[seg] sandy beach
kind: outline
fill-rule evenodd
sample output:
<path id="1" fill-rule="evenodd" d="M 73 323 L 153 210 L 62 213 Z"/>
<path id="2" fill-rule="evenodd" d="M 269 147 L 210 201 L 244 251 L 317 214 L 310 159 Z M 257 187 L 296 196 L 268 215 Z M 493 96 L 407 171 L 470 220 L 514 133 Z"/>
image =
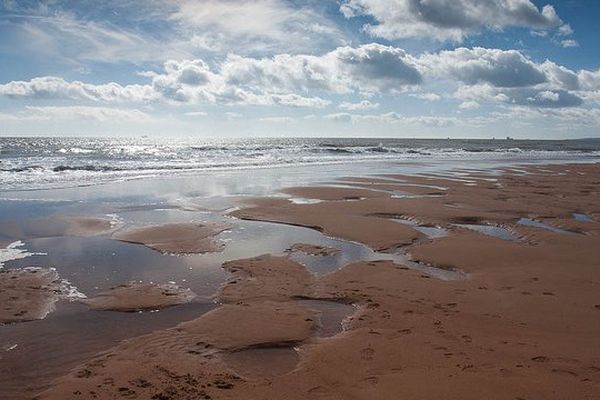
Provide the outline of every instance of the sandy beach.
<path id="1" fill-rule="evenodd" d="M 343 245 L 295 242 L 276 252 L 222 262 L 220 267 L 227 275 L 214 296 L 215 308 L 167 329 L 149 330 L 79 361 L 74 368 L 48 380 L 43 389 L 21 398 L 51 399 L 124 398 L 153 399 L 434 399 L 595 399 L 600 391 L 600 271 L 597 267 L 600 256 L 600 164 L 559 164 L 515 167 L 492 170 L 459 170 L 449 174 L 382 174 L 366 177 L 344 177 L 319 186 L 288 187 L 281 191 L 286 197 L 237 198 L 227 226 L 220 223 L 154 225 L 110 230 L 110 226 L 87 218 L 69 230 L 71 236 L 104 235 L 110 241 L 136 242 L 163 257 L 209 252 L 226 254 L 230 242 L 222 242 L 219 235 L 240 221 L 268 221 L 280 226 L 298 226 L 351 243 L 359 243 L 374 251 L 372 258 L 348 262 L 329 273 L 315 273 L 307 267 L 313 262 L 344 256 Z M 206 302 L 184 284 L 125 282 L 77 301 L 97 310 L 113 313 L 173 309 L 190 302 Z M 53 309 L 59 293 L 52 285 L 60 280 L 57 273 L 8 269 L 1 272 L 3 323 L 45 318 Z"/>

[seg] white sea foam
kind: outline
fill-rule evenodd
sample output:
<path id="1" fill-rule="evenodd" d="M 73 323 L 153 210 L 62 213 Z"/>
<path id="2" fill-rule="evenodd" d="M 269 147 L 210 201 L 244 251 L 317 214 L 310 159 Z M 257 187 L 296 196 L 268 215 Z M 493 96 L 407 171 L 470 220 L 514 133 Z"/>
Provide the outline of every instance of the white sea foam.
<path id="1" fill-rule="evenodd" d="M 5 263 L 9 261 L 14 260 L 23 259 L 32 256 L 42 256 L 47 255 L 47 253 L 35 252 L 29 252 L 26 248 L 22 248 L 26 245 L 21 241 L 16 241 L 11 243 L 5 248 L 0 248 L 0 268 L 3 268 Z"/>
<path id="2" fill-rule="evenodd" d="M 193 173 L 199 171 L 267 168 L 315 164 L 324 165 L 382 160 L 464 160 L 483 159 L 519 161 L 546 160 L 594 159 L 600 157 L 600 141 L 592 139 L 573 141 L 433 140 L 403 139 L 303 139 L 296 138 L 211 140 L 196 138 L 40 138 L 0 138 L 0 181 L 4 190 L 12 190 L 72 187 L 165 175 Z"/>
<path id="3" fill-rule="evenodd" d="M 106 214 L 106 216 L 110 218 L 110 224 L 111 228 L 116 228 L 121 226 L 124 224 L 124 220 L 117 214 L 114 213 Z"/>

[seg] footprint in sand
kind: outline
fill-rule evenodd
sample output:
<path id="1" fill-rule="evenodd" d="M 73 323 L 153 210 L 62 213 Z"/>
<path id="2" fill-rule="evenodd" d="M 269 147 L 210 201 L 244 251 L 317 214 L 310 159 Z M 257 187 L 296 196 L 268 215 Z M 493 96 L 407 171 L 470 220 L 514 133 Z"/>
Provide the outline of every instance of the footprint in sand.
<path id="1" fill-rule="evenodd" d="M 371 377 L 367 377 L 364 379 L 362 380 L 374 386 L 379 382 L 379 378 L 375 376 L 369 376 Z"/>
<path id="2" fill-rule="evenodd" d="M 308 393 L 313 396 L 321 396 L 329 394 L 330 390 L 325 387 L 321 386 L 316 386 L 318 387 L 314 387 L 308 390 Z"/>
<path id="3" fill-rule="evenodd" d="M 563 375 L 578 376 L 578 374 L 572 371 L 564 369 L 552 369 L 552 372 L 555 373 L 561 374 Z"/>
<path id="4" fill-rule="evenodd" d="M 550 361 L 550 358 L 546 356 L 535 356 L 537 357 L 532 357 L 531 360 L 537 362 L 546 362 Z"/>
<path id="5" fill-rule="evenodd" d="M 84 369 L 79 371 L 74 375 L 78 378 L 88 378 L 94 375 L 95 374 L 91 371 L 87 369 Z"/>
<path id="6" fill-rule="evenodd" d="M 360 351 L 361 358 L 364 360 L 372 360 L 375 354 L 375 350 L 371 348 L 365 348 Z"/>

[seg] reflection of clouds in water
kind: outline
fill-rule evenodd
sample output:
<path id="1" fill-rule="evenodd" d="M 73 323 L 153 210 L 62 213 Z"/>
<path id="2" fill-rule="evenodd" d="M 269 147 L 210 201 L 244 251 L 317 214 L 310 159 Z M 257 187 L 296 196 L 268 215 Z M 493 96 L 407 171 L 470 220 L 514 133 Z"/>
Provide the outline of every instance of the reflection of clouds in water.
<path id="1" fill-rule="evenodd" d="M 296 226 L 255 221 L 245 221 L 224 217 L 217 214 L 213 218 L 230 221 L 233 227 L 214 237 L 224 245 L 223 251 L 214 253 L 173 255 L 160 253 L 142 245 L 127 243 L 100 237 L 77 238 L 69 237 L 36 239 L 29 242 L 32 251 L 48 252 L 43 265 L 56 267 L 61 275 L 75 284 L 80 290 L 89 295 L 126 282 L 135 281 L 164 283 L 172 281 L 189 288 L 202 297 L 212 297 L 228 274 L 220 267 L 225 261 L 255 257 L 267 253 L 282 255 L 294 244 L 303 243 L 336 248 L 340 251 L 330 256 L 312 256 L 297 252 L 291 255 L 292 259 L 303 264 L 312 272 L 318 275 L 330 273 L 350 263 L 359 261 L 392 260 L 437 276 L 437 271 L 409 261 L 405 256 L 398 254 L 379 253 L 360 243 L 331 238 L 315 230 Z M 197 218 L 198 214 L 175 210 L 163 210 L 148 212 L 135 211 L 119 214 L 128 223 L 164 223 L 181 222 L 185 218 Z"/>
<path id="2" fill-rule="evenodd" d="M 498 226 L 491 225 L 473 224 L 453 224 L 456 226 L 464 228 L 484 234 L 490 236 L 499 238 L 503 240 L 512 241 L 519 241 L 519 237 L 512 231 L 506 228 Z"/>
<path id="3" fill-rule="evenodd" d="M 208 285 L 210 290 L 221 282 L 224 276 L 219 263 L 208 265 L 198 262 L 194 256 L 179 256 L 165 255 L 144 246 L 97 237 L 83 238 L 73 238 L 63 237 L 55 238 L 38 239 L 30 241 L 32 249 L 47 249 L 48 257 L 44 260 L 46 265 L 55 266 L 61 275 L 72 282 L 88 295 L 132 280 L 148 282 L 165 282 L 172 281 L 181 282 L 184 278 L 190 286 L 196 284 L 202 289 Z M 198 277 L 194 271 L 197 266 L 202 266 L 202 274 Z M 202 278 L 198 283 L 197 278 Z M 204 293 L 206 289 L 200 291 Z"/>
<path id="4" fill-rule="evenodd" d="M 586 214 L 582 213 L 574 213 L 572 214 L 574 219 L 581 222 L 593 222 L 593 219 Z"/>
<path id="5" fill-rule="evenodd" d="M 529 227 L 532 227 L 547 230 L 555 233 L 566 234 L 574 234 L 574 232 L 569 231 L 555 227 L 539 221 L 527 218 L 522 218 L 517 221 L 517 224 Z"/>

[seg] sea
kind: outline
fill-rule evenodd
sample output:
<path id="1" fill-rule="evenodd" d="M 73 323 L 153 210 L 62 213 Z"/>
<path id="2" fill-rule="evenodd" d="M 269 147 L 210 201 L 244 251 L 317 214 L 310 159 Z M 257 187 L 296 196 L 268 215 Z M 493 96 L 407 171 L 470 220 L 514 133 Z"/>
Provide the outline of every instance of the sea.
<path id="1" fill-rule="evenodd" d="M 66 188 L 152 177 L 180 175 L 213 170 L 236 170 L 355 163 L 374 161 L 458 161 L 481 160 L 514 162 L 600 160 L 600 139 L 556 140 L 511 140 L 410 139 L 346 138 L 274 138 L 228 139 L 138 137 L 102 138 L 98 137 L 4 137 L 0 139 L 0 191 Z"/>

